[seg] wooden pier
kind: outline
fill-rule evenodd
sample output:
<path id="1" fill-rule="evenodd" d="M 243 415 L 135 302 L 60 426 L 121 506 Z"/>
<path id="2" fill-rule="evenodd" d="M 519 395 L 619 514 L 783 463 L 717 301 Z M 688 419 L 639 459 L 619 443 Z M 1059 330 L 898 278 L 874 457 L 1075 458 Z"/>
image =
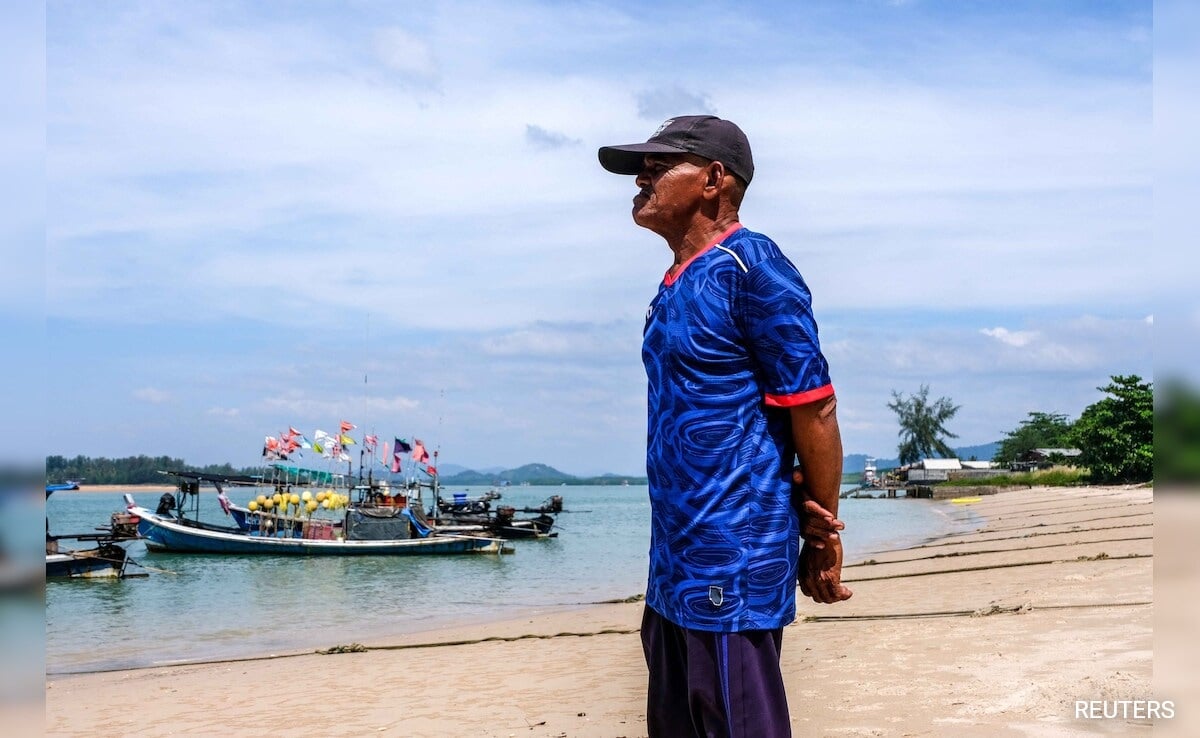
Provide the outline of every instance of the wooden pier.
<path id="1" fill-rule="evenodd" d="M 900 498 L 913 499 L 930 499 L 934 497 L 933 491 L 930 486 L 918 485 L 911 485 L 907 486 L 892 486 L 868 487 L 845 491 L 841 496 L 842 499 L 896 499 Z"/>

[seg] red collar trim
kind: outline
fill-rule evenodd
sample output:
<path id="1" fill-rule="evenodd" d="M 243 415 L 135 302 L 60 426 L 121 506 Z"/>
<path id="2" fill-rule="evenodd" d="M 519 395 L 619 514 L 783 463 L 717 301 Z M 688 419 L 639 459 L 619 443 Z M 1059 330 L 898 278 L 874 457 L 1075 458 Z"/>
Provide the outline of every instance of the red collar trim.
<path id="1" fill-rule="evenodd" d="M 740 222 L 736 222 L 712 242 L 700 250 L 681 265 L 673 273 L 668 269 L 663 278 L 663 285 L 670 286 L 675 283 L 691 263 L 743 227 Z"/>

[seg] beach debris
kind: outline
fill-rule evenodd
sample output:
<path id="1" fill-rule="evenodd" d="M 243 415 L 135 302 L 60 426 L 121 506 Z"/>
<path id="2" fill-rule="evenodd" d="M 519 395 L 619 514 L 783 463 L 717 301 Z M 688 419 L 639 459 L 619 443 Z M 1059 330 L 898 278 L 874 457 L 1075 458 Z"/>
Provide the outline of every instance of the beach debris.
<path id="1" fill-rule="evenodd" d="M 1101 552 L 1093 556 L 1080 556 L 1075 560 L 1080 561 L 1096 561 L 1108 559 L 1109 555 L 1105 552 Z"/>
<path id="2" fill-rule="evenodd" d="M 986 608 L 980 608 L 973 611 L 970 617 L 984 617 L 1005 612 L 1005 608 L 995 604 L 993 604 Z"/>
<path id="3" fill-rule="evenodd" d="M 370 649 L 359 643 L 350 643 L 352 644 L 338 645 L 325 649 L 320 649 L 316 650 L 316 654 L 327 655 L 349 653 L 355 653 L 366 652 Z"/>

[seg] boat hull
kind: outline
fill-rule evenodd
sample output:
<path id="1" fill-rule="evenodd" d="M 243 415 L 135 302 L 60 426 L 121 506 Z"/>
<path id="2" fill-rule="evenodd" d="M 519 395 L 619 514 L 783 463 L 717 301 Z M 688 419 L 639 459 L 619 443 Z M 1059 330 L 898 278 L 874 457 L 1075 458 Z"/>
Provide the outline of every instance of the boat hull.
<path id="1" fill-rule="evenodd" d="M 502 542 L 492 539 L 467 536 L 446 536 L 438 535 L 422 538 L 383 540 L 330 540 L 261 536 L 233 529 L 222 530 L 185 525 L 175 520 L 160 517 L 141 507 L 133 511 L 140 516 L 139 531 L 148 550 L 158 552 L 254 555 L 331 556 L 378 555 L 435 555 L 502 552 Z"/>
<path id="2" fill-rule="evenodd" d="M 77 551 L 64 551 L 46 555 L 46 575 L 47 579 L 58 578 L 118 578 L 123 576 L 126 560 L 126 552 L 121 547 L 115 546 Z"/>

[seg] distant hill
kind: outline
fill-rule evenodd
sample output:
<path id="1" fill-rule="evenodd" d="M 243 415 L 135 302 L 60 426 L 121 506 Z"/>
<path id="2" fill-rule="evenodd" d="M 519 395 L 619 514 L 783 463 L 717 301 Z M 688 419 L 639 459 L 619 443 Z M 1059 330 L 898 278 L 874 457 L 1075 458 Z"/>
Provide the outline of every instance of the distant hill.
<path id="1" fill-rule="evenodd" d="M 612 474 L 604 474 L 594 477 L 578 477 L 560 471 L 550 466 L 539 463 L 531 463 L 512 469 L 500 471 L 487 471 L 466 470 L 453 474 L 441 473 L 440 482 L 444 485 L 486 485 L 501 484 L 518 485 L 522 484 L 537 485 L 598 485 L 627 483 L 637 485 L 646 484 L 646 477 L 627 476 Z"/>

